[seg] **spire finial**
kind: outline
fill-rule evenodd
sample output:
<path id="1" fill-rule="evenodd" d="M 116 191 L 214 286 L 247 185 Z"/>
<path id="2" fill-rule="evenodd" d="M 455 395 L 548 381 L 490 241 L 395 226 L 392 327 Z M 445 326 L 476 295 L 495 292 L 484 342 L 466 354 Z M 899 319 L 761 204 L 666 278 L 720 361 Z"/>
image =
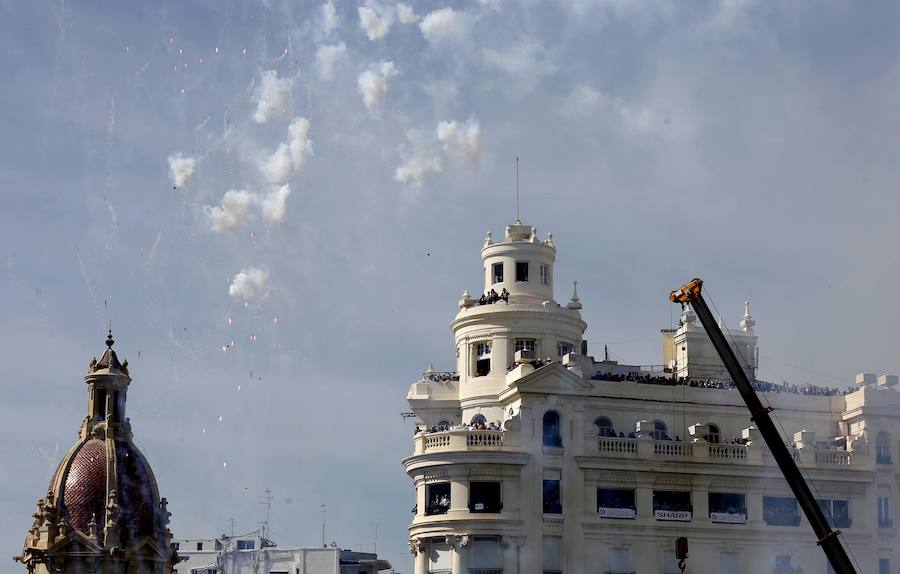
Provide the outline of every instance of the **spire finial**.
<path id="1" fill-rule="evenodd" d="M 114 344 L 114 341 L 111 330 L 111 326 L 109 327 L 107 338 L 105 342 L 106 346 L 111 349 Z"/>
<path id="2" fill-rule="evenodd" d="M 755 326 L 756 322 L 752 317 L 750 313 L 749 306 L 749 301 L 745 301 L 745 306 L 744 315 L 740 324 L 743 331 L 749 334 L 753 334 L 753 327 Z"/>
<path id="3" fill-rule="evenodd" d="M 520 157 L 516 156 L 516 219 L 515 224 L 521 224 L 519 206 L 519 158 Z"/>
<path id="4" fill-rule="evenodd" d="M 572 297 L 570 301 L 567 305 L 567 308 L 573 310 L 578 310 L 582 309 L 582 305 L 578 296 L 577 291 L 577 281 L 574 281 L 573 286 L 573 293 Z"/>

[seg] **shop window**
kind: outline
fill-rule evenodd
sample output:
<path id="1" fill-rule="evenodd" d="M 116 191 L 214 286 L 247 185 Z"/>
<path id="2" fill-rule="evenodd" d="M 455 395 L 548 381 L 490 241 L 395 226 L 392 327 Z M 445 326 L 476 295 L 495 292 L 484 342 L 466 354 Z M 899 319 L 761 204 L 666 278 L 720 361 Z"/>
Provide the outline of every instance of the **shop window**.
<path id="1" fill-rule="evenodd" d="M 598 513 L 601 518 L 615 518 L 632 519 L 636 517 L 635 491 L 632 489 L 613 489 L 597 488 L 598 508 Z"/>
<path id="2" fill-rule="evenodd" d="M 450 510 L 450 483 L 444 482 L 442 483 L 435 483 L 426 485 L 426 507 L 425 516 L 445 514 Z"/>
<path id="3" fill-rule="evenodd" d="M 543 417 L 543 445 L 545 446 L 562 447 L 560 432 L 560 422 L 559 415 L 554 411 L 547 411 Z"/>
<path id="4" fill-rule="evenodd" d="M 800 522 L 800 515 L 798 503 L 795 498 L 789 497 L 777 497 L 763 496 L 763 519 L 769 525 L 794 526 L 798 526 Z"/>
<path id="5" fill-rule="evenodd" d="M 524 262 L 518 261 L 515 263 L 516 275 L 516 282 L 527 282 L 528 280 L 529 262 Z"/>
<path id="6" fill-rule="evenodd" d="M 691 493 L 679 491 L 659 491 L 653 490 L 653 504 L 654 516 L 657 520 L 672 521 L 690 521 L 692 517 Z"/>
<path id="7" fill-rule="evenodd" d="M 712 523 L 730 523 L 745 524 L 747 519 L 746 495 L 741 493 L 722 493 L 710 492 L 708 497 L 709 503 L 709 516 Z"/>
<path id="8" fill-rule="evenodd" d="M 502 508 L 501 487 L 501 482 L 471 482 L 469 488 L 469 511 L 475 513 L 496 513 L 500 512 Z"/>
<path id="9" fill-rule="evenodd" d="M 499 283 L 503 282 L 503 262 L 499 263 L 494 263 L 492 266 L 492 283 Z"/>
<path id="10" fill-rule="evenodd" d="M 543 482 L 543 512 L 547 514 L 562 514 L 561 496 L 560 489 L 560 480 L 552 479 L 545 479 Z"/>

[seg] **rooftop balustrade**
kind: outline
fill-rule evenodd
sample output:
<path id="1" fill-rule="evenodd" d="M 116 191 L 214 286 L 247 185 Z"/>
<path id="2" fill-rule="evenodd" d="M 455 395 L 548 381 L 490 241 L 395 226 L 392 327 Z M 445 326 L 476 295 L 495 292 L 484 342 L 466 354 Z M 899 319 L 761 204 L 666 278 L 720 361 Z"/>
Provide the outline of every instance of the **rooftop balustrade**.
<path id="1" fill-rule="evenodd" d="M 504 430 L 469 430 L 465 428 L 454 428 L 449 430 L 427 433 L 419 433 L 414 437 L 416 455 L 444 451 L 471 451 L 475 450 L 492 451 L 504 450 L 506 443 Z"/>

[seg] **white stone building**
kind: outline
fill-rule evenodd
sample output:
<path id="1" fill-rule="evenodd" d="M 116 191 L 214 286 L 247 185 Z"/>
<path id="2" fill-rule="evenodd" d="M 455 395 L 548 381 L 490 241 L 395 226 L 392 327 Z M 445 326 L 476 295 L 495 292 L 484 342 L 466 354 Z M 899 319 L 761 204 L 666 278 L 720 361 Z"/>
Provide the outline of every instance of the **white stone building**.
<path id="1" fill-rule="evenodd" d="M 256 533 L 248 535 L 207 539 L 182 539 L 173 541 L 182 561 L 176 565 L 173 574 L 373 574 L 393 568 L 389 562 L 379 558 L 373 553 L 356 552 L 335 547 L 277 547 L 274 542 Z"/>
<path id="2" fill-rule="evenodd" d="M 551 235 L 541 242 L 532 227 L 515 222 L 500 242 L 486 236 L 481 253 L 485 295 L 476 299 L 465 291 L 451 325 L 455 340 L 456 372 L 429 372 L 407 392 L 417 425 L 413 454 L 402 461 L 415 489 L 414 517 L 408 531 L 417 574 L 619 573 L 678 574 L 673 545 L 677 536 L 688 536 L 690 546 L 687 573 L 824 573 L 831 571 L 812 531 L 749 418 L 749 413 L 688 307 L 677 330 L 663 330 L 663 367 L 651 369 L 595 360 L 584 353 L 585 325 L 577 292 L 564 306 L 555 302 L 553 291 L 555 246 Z M 898 572 L 894 510 L 900 477 L 893 465 L 900 436 L 900 394 L 895 389 L 897 376 L 859 376 L 857 390 L 846 394 L 829 389 L 756 383 L 765 404 L 770 403 L 800 464 L 862 572 Z M 752 376 L 758 354 L 753 320 L 746 308 L 740 328 L 727 332 Z"/>

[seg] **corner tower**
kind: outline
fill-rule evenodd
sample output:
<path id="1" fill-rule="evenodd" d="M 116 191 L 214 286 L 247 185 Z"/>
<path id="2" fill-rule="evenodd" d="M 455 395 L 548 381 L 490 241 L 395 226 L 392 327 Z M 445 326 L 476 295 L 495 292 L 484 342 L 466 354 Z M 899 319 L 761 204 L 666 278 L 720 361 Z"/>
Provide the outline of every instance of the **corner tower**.
<path id="1" fill-rule="evenodd" d="M 110 332 L 101 359 L 92 359 L 85 379 L 88 389 L 87 414 L 82 422 L 78 440 L 62 460 L 52 478 L 45 498 L 39 499 L 34 523 L 25 540 L 23 555 L 15 558 L 24 564 L 31 574 L 90 572 L 109 574 L 170 574 L 177 557 L 168 527 L 169 515 L 166 498 L 160 498 L 155 477 L 146 459 L 133 443 L 130 420 L 125 416 L 127 391 L 131 382 L 127 360 L 121 363 L 113 349 L 114 341 Z"/>
<path id="2" fill-rule="evenodd" d="M 490 231 L 486 234 L 481 252 L 484 283 L 483 293 L 475 298 L 466 290 L 459 302 L 459 311 L 451 323 L 456 346 L 460 404 L 464 423 L 470 419 L 470 415 L 495 406 L 497 394 L 506 388 L 508 373 L 519 364 L 532 364 L 548 359 L 558 359 L 570 353 L 579 351 L 586 326 L 580 315 L 581 304 L 575 292 L 569 304 L 562 306 L 555 301 L 553 285 L 556 250 L 551 233 L 543 240 L 538 240 L 536 228 L 518 221 L 506 227 L 504 239 L 495 242 Z M 502 421 L 502 415 L 492 417 Z"/>

